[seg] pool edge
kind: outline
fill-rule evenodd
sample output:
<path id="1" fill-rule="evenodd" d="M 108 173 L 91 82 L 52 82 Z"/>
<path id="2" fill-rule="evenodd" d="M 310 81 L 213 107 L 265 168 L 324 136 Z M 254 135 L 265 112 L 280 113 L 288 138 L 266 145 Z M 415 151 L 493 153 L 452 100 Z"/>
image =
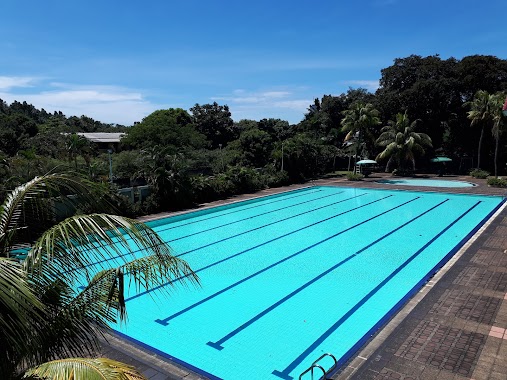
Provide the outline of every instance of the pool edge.
<path id="1" fill-rule="evenodd" d="M 341 358 L 337 367 L 330 375 L 332 380 L 346 380 L 354 376 L 365 363 L 369 360 L 376 360 L 381 358 L 372 358 L 372 356 L 386 341 L 394 331 L 409 315 L 420 302 L 428 295 L 431 290 L 467 251 L 484 232 L 501 214 L 507 207 L 507 198 L 504 197 L 501 203 L 485 217 L 481 221 L 469 234 L 465 237 L 415 286 L 410 291 L 402 300 L 396 304 L 386 316 L 364 335 L 362 339 Z"/>

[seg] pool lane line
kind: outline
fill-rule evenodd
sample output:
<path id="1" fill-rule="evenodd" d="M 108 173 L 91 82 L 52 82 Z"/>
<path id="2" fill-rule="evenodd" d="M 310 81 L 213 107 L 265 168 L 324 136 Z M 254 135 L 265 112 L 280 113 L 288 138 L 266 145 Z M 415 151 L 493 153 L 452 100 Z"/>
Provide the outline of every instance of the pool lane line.
<path id="1" fill-rule="evenodd" d="M 253 317 L 226 335 L 215 342 L 210 341 L 206 344 L 221 351 L 225 342 L 245 329 L 290 299 L 297 294 L 310 286 L 327 275 L 369 248 L 396 232 L 418 219 L 437 208 L 449 200 L 448 198 L 399 226 L 393 230 L 385 234 L 371 243 L 347 257 L 299 287 Z"/>
<path id="2" fill-rule="evenodd" d="M 296 214 L 286 218 L 279 220 L 248 230 L 242 232 L 204 245 L 181 253 L 173 256 L 175 257 L 180 257 L 192 252 L 223 242 L 254 231 L 279 223 L 302 215 L 309 213 L 344 202 L 353 199 L 370 194 L 368 193 L 363 193 L 358 195 L 335 202 Z M 119 258 L 128 255 L 139 252 L 146 249 L 142 248 L 141 249 L 133 250 L 117 256 L 107 258 L 85 266 L 88 267 L 99 264 Z M 334 217 L 333 217 L 322 220 L 325 221 Z"/>
<path id="3" fill-rule="evenodd" d="M 310 224 L 282 235 L 263 242 L 215 262 L 198 269 L 194 271 L 195 274 L 239 256 L 250 251 L 286 237 L 316 225 L 355 210 L 380 201 L 394 195 L 389 195 L 389 196 L 369 202 L 365 204 L 348 210 L 319 221 Z M 134 295 L 125 299 L 127 301 L 137 298 L 150 292 L 159 289 L 168 285 L 175 281 L 181 280 L 188 276 L 182 276 L 171 281 L 153 288 Z M 265 227 L 261 226 L 252 230 L 229 237 L 191 250 L 178 255 L 179 256 L 213 245 L 238 236 Z M 368 194 L 363 192 L 363 194 L 337 202 L 338 203 Z"/>
<path id="4" fill-rule="evenodd" d="M 288 374 L 293 370 L 326 339 L 343 324 L 346 320 L 372 297 L 384 286 L 406 267 L 409 264 L 421 253 L 460 220 L 480 204 L 483 201 L 477 201 L 476 203 L 452 222 L 448 226 L 442 230 L 411 256 L 401 265 L 388 276 L 357 303 L 345 314 L 309 346 L 282 371 L 275 370 L 271 373 L 283 379 L 294 379 Z M 337 361 L 340 362 L 341 358 Z"/>
<path id="5" fill-rule="evenodd" d="M 287 261 L 310 249 L 343 233 L 367 222 L 377 217 L 393 210 L 413 201 L 419 197 L 413 199 L 366 220 L 339 232 L 325 239 L 311 245 L 274 263 L 236 282 L 189 306 L 163 319 L 156 319 L 155 322 L 167 326 L 169 320 L 173 319 L 200 305 L 253 278 Z M 355 210 L 380 201 L 394 195 L 390 195 L 379 199 L 336 215 L 336 217 Z M 250 251 L 264 245 L 271 243 L 273 241 L 268 241 L 239 253 L 240 254 Z M 277 240 L 296 232 L 292 232 L 288 234 L 271 240 Z M 206 269 L 217 264 L 215 263 L 207 267 L 202 268 L 198 271 Z M 313 225 L 323 222 L 323 221 L 316 223 Z M 129 298 L 129 300 L 137 296 L 136 296 Z"/>
<path id="6" fill-rule="evenodd" d="M 225 213 L 196 221 L 168 228 L 157 230 L 157 234 L 161 232 L 195 223 L 238 212 L 253 208 L 259 207 L 263 205 L 270 204 L 291 199 L 302 196 L 305 196 L 323 191 L 324 190 L 315 190 L 310 192 L 306 191 L 299 191 L 297 195 L 295 195 L 288 197 L 278 197 L 274 200 L 269 202 L 263 202 L 262 205 L 257 204 L 251 207 L 246 208 L 242 208 L 228 213 Z M 121 254 L 91 263 L 82 266 L 80 269 L 82 269 L 95 265 L 99 264 L 125 256 L 130 254 L 137 253 L 146 249 L 140 248 L 141 249 L 131 250 L 123 254 Z M 286 208 L 294 207 L 302 204 L 339 194 L 346 192 L 344 191 L 339 191 L 328 195 L 321 197 L 314 198 L 314 199 L 288 206 Z M 108 249 L 108 244 L 101 244 L 96 247 Z M 178 240 L 184 237 L 180 237 L 180 238 L 165 242 L 166 243 Z M 124 240 L 128 241 L 133 239 L 127 236 Z M 278 211 L 284 208 L 281 208 L 274 211 Z M 269 212 L 262 214 L 257 215 L 263 215 L 269 213 Z M 119 239 L 115 239 L 117 244 Z M 193 235 L 189 235 L 185 237 L 192 236 Z"/>
<path id="7" fill-rule="evenodd" d="M 308 192 L 309 191 L 304 191 L 295 195 L 290 196 L 286 197 L 281 196 L 274 200 L 268 202 L 264 202 L 260 201 L 253 205 L 249 207 L 242 208 L 241 206 L 234 207 L 233 211 L 221 213 L 219 215 L 215 215 L 186 223 L 180 224 L 179 225 L 161 229 L 156 231 L 157 233 L 197 223 L 224 216 L 229 215 L 251 209 L 256 208 L 275 203 L 292 199 L 299 197 L 314 194 L 323 191 L 322 189 Z M 345 191 L 341 191 L 334 194 L 342 193 Z M 168 224 L 174 224 L 172 223 L 165 223 Z M 315 198 L 316 200 L 321 198 Z M 159 225 L 162 226 L 163 224 Z"/>
<path id="8" fill-rule="evenodd" d="M 238 223 L 248 220 L 263 216 L 276 212 L 298 206 L 318 200 L 334 196 L 342 193 L 345 191 L 341 191 L 336 193 L 330 194 L 320 197 L 308 200 L 291 205 L 286 206 L 264 212 L 251 216 L 236 220 L 220 225 L 206 229 L 199 230 L 199 231 L 170 240 L 167 241 L 167 243 L 173 242 L 207 232 Z"/>

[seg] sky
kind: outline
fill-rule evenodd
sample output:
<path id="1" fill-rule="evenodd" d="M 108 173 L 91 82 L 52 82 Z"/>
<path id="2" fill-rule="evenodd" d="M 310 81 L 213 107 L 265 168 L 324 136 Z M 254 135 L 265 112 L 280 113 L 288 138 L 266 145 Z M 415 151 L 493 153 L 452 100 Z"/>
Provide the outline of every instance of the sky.
<path id="1" fill-rule="evenodd" d="M 314 99 L 327 95 L 339 95 L 351 88 L 363 87 L 373 92 L 378 88 L 381 70 L 393 64 L 394 59 L 416 55 L 425 56 L 438 54 L 443 59 L 479 54 L 507 59 L 507 0 L 322 0 L 318 2 L 294 0 L 146 0 L 142 2 L 137 0 L 2 0 L 0 6 L 0 98 L 9 104 L 15 100 L 24 101 L 49 112 L 60 111 L 69 117 L 85 115 L 106 123 L 132 125 L 156 110 L 179 107 L 188 110 L 196 104 L 216 103 L 229 106 L 234 120 L 248 119 L 279 118 L 294 123 L 301 121 Z"/>

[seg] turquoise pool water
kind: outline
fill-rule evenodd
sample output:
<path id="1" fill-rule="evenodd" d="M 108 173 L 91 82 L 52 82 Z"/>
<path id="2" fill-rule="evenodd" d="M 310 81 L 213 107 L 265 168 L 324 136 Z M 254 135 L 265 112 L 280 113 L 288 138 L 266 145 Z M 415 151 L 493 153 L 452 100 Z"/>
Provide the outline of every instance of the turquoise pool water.
<path id="1" fill-rule="evenodd" d="M 456 188 L 471 187 L 476 186 L 472 183 L 463 181 L 449 180 L 425 179 L 382 179 L 375 182 L 386 184 L 400 185 L 411 186 L 426 186 L 433 187 Z"/>
<path id="2" fill-rule="evenodd" d="M 329 187 L 313 187 L 156 221 L 149 224 L 173 247 L 175 254 L 187 260 L 201 278 L 202 288 L 178 288 L 170 298 L 157 298 L 156 291 L 138 293 L 132 288 L 127 299 L 128 324 L 114 328 L 130 338 L 214 378 L 229 379 L 296 379 L 315 360 L 325 352 L 333 353 L 342 364 L 404 300 L 421 286 L 425 279 L 447 260 L 504 200 L 496 197 Z"/>

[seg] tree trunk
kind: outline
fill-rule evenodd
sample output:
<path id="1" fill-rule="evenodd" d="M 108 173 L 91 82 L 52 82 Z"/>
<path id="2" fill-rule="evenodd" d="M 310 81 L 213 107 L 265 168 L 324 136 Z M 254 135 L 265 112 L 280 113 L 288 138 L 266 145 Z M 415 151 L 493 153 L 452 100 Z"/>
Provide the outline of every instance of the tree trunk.
<path id="1" fill-rule="evenodd" d="M 360 129 L 359 128 L 358 141 L 356 148 L 355 157 L 354 165 L 354 169 L 353 173 L 356 174 L 356 164 L 358 160 L 358 155 L 361 143 L 361 138 L 362 134 Z"/>
<path id="2" fill-rule="evenodd" d="M 495 145 L 494 162 L 494 172 L 495 178 L 498 178 L 497 171 L 497 158 L 498 152 L 499 140 L 499 136 L 495 136 Z"/>
<path id="3" fill-rule="evenodd" d="M 480 167 L 481 149 L 483 137 L 484 131 L 484 126 L 483 124 L 481 131 L 478 147 L 478 155 L 477 168 L 481 168 Z"/>

